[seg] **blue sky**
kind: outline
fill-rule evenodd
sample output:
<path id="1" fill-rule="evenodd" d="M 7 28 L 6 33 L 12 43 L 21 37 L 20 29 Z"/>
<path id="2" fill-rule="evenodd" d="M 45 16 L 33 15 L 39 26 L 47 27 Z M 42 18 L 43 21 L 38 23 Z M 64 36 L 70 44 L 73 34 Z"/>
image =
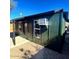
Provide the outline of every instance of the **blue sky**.
<path id="1" fill-rule="evenodd" d="M 15 8 L 12 9 L 10 13 L 10 19 L 19 18 L 20 17 L 27 16 L 39 13 L 43 12 L 47 12 L 47 11 L 59 9 L 63 8 L 65 10 L 63 11 L 68 11 L 69 9 L 69 0 L 14 0 L 15 3 L 15 1 L 18 3 L 15 4 Z"/>

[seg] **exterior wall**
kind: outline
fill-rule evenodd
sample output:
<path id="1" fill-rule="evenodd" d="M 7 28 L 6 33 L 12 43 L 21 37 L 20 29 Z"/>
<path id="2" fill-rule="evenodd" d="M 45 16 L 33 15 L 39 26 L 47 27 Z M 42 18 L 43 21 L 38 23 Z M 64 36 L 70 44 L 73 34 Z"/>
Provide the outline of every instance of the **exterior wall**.
<path id="1" fill-rule="evenodd" d="M 13 24 L 10 24 L 10 32 L 13 32 Z"/>
<path id="2" fill-rule="evenodd" d="M 65 31 L 65 27 L 66 25 L 65 20 L 62 16 L 61 23 L 61 34 L 62 36 Z"/>
<path id="3" fill-rule="evenodd" d="M 43 34 L 42 32 L 42 39 L 43 45 L 45 43 L 46 44 L 51 41 L 54 41 L 52 42 L 56 41 L 55 37 L 56 38 L 60 36 L 62 36 L 65 31 L 65 19 L 64 21 L 62 13 L 64 12 L 60 12 L 58 13 L 57 13 L 53 15 L 49 18 L 48 25 L 49 23 L 48 28 Z"/>
<path id="4" fill-rule="evenodd" d="M 24 29 L 25 33 L 25 36 L 31 39 L 32 39 L 32 31 L 33 31 L 32 27 L 32 23 L 30 22 L 28 23 L 27 21 L 27 26 L 24 26 L 25 30 Z"/>
<path id="5" fill-rule="evenodd" d="M 13 23 L 10 23 L 10 32 L 14 32 L 15 30 L 13 29 L 16 29 L 12 27 L 14 26 L 15 28 L 15 23 L 13 26 Z"/>
<path id="6" fill-rule="evenodd" d="M 49 16 L 46 16 L 44 15 L 44 17 L 43 16 L 36 19 L 40 19 L 40 18 L 47 18 L 48 19 L 48 28 L 46 26 L 40 25 L 40 28 L 41 30 L 40 31 L 41 33 L 40 33 L 40 38 L 36 38 L 36 37 L 34 37 L 33 30 L 34 30 L 33 24 L 34 25 L 33 22 L 35 19 L 34 18 L 30 20 L 28 20 L 23 22 L 23 20 L 21 22 L 23 22 L 22 24 L 22 31 L 23 31 L 23 33 L 24 33 L 25 37 L 26 38 L 32 41 L 42 45 L 47 45 L 48 42 L 52 40 L 52 41 L 56 41 L 55 38 L 61 36 L 64 33 L 65 30 L 65 21 L 63 17 L 63 12 L 59 12 Z M 17 28 L 16 30 L 18 30 L 19 28 L 18 28 L 19 24 L 18 24 L 19 21 L 17 21 L 17 24 L 15 25 Z M 12 29 L 14 29 L 12 28 L 12 24 L 11 24 L 11 28 L 10 31 L 12 32 Z M 28 23 L 25 25 L 25 23 Z M 29 21 L 27 22 L 27 21 Z M 21 24 L 20 25 L 21 25 Z M 16 25 L 17 25 L 17 26 Z"/>
<path id="7" fill-rule="evenodd" d="M 58 36 L 59 34 L 59 28 L 60 22 L 59 24 L 60 17 L 60 13 L 57 13 L 53 15 L 49 20 L 49 40 L 51 40 Z"/>
<path id="8" fill-rule="evenodd" d="M 14 32 L 14 31 L 18 33 L 19 35 L 23 35 L 31 37 L 32 35 L 32 23 L 31 22 L 27 22 L 23 20 L 19 21 L 15 21 L 15 23 L 11 22 L 10 25 L 10 32 Z M 14 27 L 13 29 L 13 25 L 14 23 Z M 25 24 L 26 24 L 26 25 L 25 26 Z"/>
<path id="9" fill-rule="evenodd" d="M 27 29 L 30 34 L 32 34 L 32 23 L 27 23 Z"/>

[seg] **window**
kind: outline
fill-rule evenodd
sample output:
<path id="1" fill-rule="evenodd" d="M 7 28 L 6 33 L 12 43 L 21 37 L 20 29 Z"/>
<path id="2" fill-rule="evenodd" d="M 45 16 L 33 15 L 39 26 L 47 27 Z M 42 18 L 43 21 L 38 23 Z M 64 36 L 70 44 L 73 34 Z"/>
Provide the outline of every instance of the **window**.
<path id="1" fill-rule="evenodd" d="M 48 19 L 46 18 L 42 18 L 38 20 L 38 24 L 41 25 L 48 25 Z"/>

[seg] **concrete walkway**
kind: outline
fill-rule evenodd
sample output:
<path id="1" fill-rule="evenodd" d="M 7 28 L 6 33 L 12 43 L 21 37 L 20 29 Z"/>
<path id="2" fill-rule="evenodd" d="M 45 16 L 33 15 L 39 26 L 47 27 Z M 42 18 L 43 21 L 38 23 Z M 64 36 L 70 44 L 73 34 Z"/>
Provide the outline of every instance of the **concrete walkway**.
<path id="1" fill-rule="evenodd" d="M 11 37 L 10 40 L 10 48 L 14 48 L 14 47 L 18 46 L 27 42 L 31 42 L 19 36 L 18 35 L 15 39 L 16 45 L 13 44 L 12 39 Z"/>

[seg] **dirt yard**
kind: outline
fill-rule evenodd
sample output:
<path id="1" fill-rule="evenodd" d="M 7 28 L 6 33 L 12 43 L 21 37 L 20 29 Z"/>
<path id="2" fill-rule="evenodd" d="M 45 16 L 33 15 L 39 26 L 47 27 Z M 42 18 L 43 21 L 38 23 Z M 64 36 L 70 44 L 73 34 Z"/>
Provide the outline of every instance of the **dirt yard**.
<path id="1" fill-rule="evenodd" d="M 16 38 L 16 45 L 14 47 L 11 37 L 10 40 L 11 40 L 10 45 L 10 59 L 29 59 L 30 58 L 40 50 L 44 48 L 44 47 L 35 43 L 31 42 L 30 41 L 23 38 L 19 36 L 17 37 Z"/>

